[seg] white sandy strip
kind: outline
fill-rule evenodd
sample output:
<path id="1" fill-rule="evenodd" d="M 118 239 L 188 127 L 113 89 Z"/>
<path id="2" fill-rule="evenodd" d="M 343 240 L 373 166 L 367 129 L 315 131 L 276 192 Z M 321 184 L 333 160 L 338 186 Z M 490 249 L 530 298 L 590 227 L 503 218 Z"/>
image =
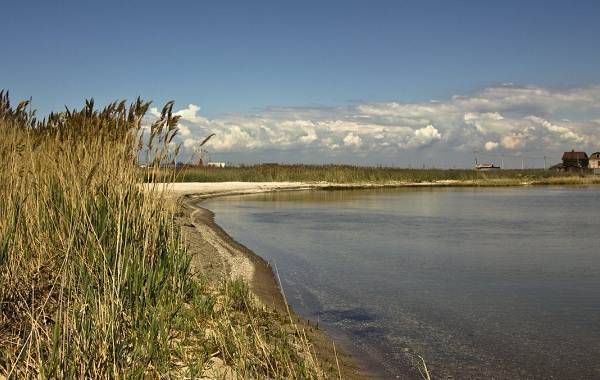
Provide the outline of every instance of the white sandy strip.
<path id="1" fill-rule="evenodd" d="M 364 188 L 399 187 L 416 187 L 445 186 L 461 184 L 467 184 L 471 181 L 445 180 L 431 182 L 421 182 L 417 183 L 407 182 L 367 183 L 340 183 L 318 182 L 195 182 L 173 183 L 165 183 L 143 184 L 144 188 L 148 189 L 165 190 L 172 196 L 177 197 L 187 195 L 195 195 L 200 198 L 218 196 L 242 194 L 249 194 L 279 191 L 321 189 L 326 187 L 339 189 L 350 188 Z"/>
<path id="2" fill-rule="evenodd" d="M 324 183 L 284 182 L 213 182 L 209 183 L 193 182 L 187 182 L 185 183 L 168 183 L 145 184 L 145 188 L 151 188 L 155 186 L 157 190 L 165 190 L 174 196 L 191 195 L 192 194 L 205 197 L 240 194 L 247 194 L 267 192 L 283 190 L 301 190 L 317 188 L 328 186 L 330 184 Z"/>
<path id="3" fill-rule="evenodd" d="M 349 188 L 362 188 L 401 187 L 416 187 L 445 186 L 461 184 L 468 184 L 472 181 L 444 180 L 432 182 L 421 182 L 417 183 L 411 182 L 364 183 L 340 183 L 318 182 L 196 182 L 174 183 L 166 183 L 144 184 L 144 187 L 148 189 L 154 187 L 158 190 L 167 190 L 172 196 L 195 195 L 202 197 L 206 197 L 241 194 L 248 194 L 288 190 L 298 190 L 319 189 L 328 187 L 340 189 Z"/>

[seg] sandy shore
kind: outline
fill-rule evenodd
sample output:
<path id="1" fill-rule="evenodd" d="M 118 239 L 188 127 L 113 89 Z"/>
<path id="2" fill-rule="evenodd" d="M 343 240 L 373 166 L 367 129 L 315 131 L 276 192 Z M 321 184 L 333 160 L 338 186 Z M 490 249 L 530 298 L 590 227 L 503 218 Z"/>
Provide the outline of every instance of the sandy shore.
<path id="1" fill-rule="evenodd" d="M 310 190 L 327 189 L 332 190 L 355 189 L 397 188 L 404 187 L 436 187 L 459 186 L 476 186 L 480 184 L 472 181 L 441 180 L 433 182 L 398 182 L 376 183 L 341 183 L 319 182 L 196 182 L 162 183 L 144 184 L 145 188 L 154 188 L 165 191 L 170 195 L 175 197 L 192 196 L 202 199 L 219 196 L 251 194 L 279 191 Z M 529 185 L 529 183 L 523 183 L 519 185 Z"/>
<path id="2" fill-rule="evenodd" d="M 312 189 L 340 189 L 363 188 L 372 188 L 393 187 L 419 185 L 424 186 L 430 186 L 435 183 L 411 184 L 406 183 L 390 184 L 343 184 L 323 182 L 216 182 L 212 183 L 196 182 L 184 182 L 186 183 L 156 184 L 147 184 L 144 186 L 156 186 L 158 189 L 167 191 L 170 195 L 178 197 L 185 196 L 192 196 L 202 199 L 219 196 L 250 194 L 279 191 L 309 190 Z"/>
<path id="3" fill-rule="evenodd" d="M 317 185 L 302 183 L 235 183 L 178 183 L 169 185 L 169 194 L 181 200 L 183 211 L 177 222 L 181 227 L 183 236 L 188 243 L 192 254 L 192 270 L 200 274 L 209 280 L 217 280 L 223 276 L 227 276 L 233 279 L 240 278 L 246 281 L 259 302 L 283 314 L 290 312 L 293 318 L 306 332 L 315 349 L 318 358 L 325 363 L 339 363 L 341 377 L 345 379 L 362 379 L 371 377 L 365 370 L 361 369 L 360 358 L 353 358 L 338 346 L 334 349 L 334 343 L 330 338 L 308 321 L 301 318 L 289 310 L 270 265 L 256 254 L 237 242 L 215 223 L 213 213 L 199 205 L 202 200 L 211 197 L 238 194 L 249 194 L 262 192 L 303 190 L 327 187 L 323 184 Z"/>

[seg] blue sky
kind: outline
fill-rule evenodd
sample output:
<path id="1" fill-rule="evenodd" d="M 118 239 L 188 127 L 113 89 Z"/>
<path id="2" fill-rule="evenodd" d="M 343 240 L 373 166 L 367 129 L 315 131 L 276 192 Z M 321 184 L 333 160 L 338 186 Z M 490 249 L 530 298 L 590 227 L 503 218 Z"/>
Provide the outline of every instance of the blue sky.
<path id="1" fill-rule="evenodd" d="M 364 104 L 419 104 L 433 99 L 446 102 L 454 95 L 475 96 L 485 90 L 509 83 L 519 86 L 535 86 L 554 93 L 567 89 L 584 89 L 600 84 L 600 21 L 600 1 L 346 1 L 257 1 L 186 2 L 48 1 L 8 2 L 2 5 L 0 21 L 4 31 L 3 52 L 0 62 L 0 87 L 10 90 L 14 98 L 33 97 L 35 106 L 41 114 L 65 106 L 80 106 L 84 98 L 93 97 L 101 104 L 113 100 L 140 96 L 160 104 L 172 99 L 183 109 L 189 104 L 201 106 L 198 113 L 208 120 L 189 135 L 215 128 L 215 120 L 231 122 L 232 115 L 254 115 L 274 109 L 289 110 L 286 120 L 299 119 L 288 107 L 302 109 L 304 119 L 309 109 L 323 108 L 328 116 L 320 114 L 320 119 L 338 120 L 341 106 L 346 121 L 351 108 Z M 545 110 L 540 114 L 519 116 L 545 117 L 554 123 L 563 120 L 564 115 L 583 121 L 595 120 L 598 108 L 574 106 L 566 109 Z M 255 148 L 238 145 L 230 154 L 265 156 Z M 544 151 L 551 148 L 541 144 L 527 149 Z M 433 125 L 444 140 L 443 125 Z M 388 126 L 404 126 L 387 119 Z M 418 128 L 414 126 L 415 131 L 431 124 L 432 119 Z M 399 149 L 423 148 L 416 145 Z"/>

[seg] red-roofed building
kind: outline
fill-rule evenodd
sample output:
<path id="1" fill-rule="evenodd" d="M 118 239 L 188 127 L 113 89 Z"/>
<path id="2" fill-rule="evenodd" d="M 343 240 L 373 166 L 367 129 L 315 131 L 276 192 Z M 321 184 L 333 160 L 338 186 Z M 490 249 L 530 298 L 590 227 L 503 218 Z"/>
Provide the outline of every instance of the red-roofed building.
<path id="1" fill-rule="evenodd" d="M 569 169 L 587 169 L 589 165 L 589 159 L 588 155 L 584 152 L 577 152 L 573 150 L 572 151 L 564 153 L 562 158 L 563 164 L 563 168 L 568 170 Z"/>

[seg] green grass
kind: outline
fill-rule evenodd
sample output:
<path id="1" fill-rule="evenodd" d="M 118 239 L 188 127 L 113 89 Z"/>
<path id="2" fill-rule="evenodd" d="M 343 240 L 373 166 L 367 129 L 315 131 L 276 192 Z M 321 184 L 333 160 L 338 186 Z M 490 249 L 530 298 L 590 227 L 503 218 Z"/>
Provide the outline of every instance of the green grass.
<path id="1" fill-rule="evenodd" d="M 81 111 L 71 110 L 52 115 L 39 122 L 23 103 L 13 108 L 6 94 L 0 92 L 0 155 L 2 162 L 0 169 L 0 378 L 124 378 L 195 377 L 206 373 L 218 357 L 222 367 L 242 378 L 322 378 L 324 374 L 307 338 L 284 318 L 258 305 L 243 283 L 223 279 L 218 283 L 209 283 L 193 276 L 190 270 L 191 259 L 174 220 L 179 207 L 157 190 L 141 191 L 137 161 L 141 149 L 153 163 L 152 172 L 173 154 L 168 148 L 178 122 L 168 103 L 142 145 L 140 123 L 150 104 L 138 100 L 127 107 L 124 102 L 112 104 L 98 112 L 90 100 Z"/>
<path id="2" fill-rule="evenodd" d="M 594 176 L 590 174 L 568 173 L 546 170 L 504 170 L 484 172 L 472 170 L 411 169 L 372 167 L 365 167 L 342 165 L 257 165 L 253 166 L 228 167 L 224 168 L 204 167 L 187 168 L 176 170 L 162 169 L 154 180 L 160 181 L 164 178 L 173 179 L 180 182 L 224 182 L 231 181 L 254 182 L 281 182 L 285 181 L 300 182 L 321 182 L 354 184 L 375 183 L 381 184 L 392 183 L 420 183 L 442 181 L 460 181 L 464 185 L 516 185 L 524 183 L 549 184 L 571 184 L 600 183 L 600 176 Z"/>

